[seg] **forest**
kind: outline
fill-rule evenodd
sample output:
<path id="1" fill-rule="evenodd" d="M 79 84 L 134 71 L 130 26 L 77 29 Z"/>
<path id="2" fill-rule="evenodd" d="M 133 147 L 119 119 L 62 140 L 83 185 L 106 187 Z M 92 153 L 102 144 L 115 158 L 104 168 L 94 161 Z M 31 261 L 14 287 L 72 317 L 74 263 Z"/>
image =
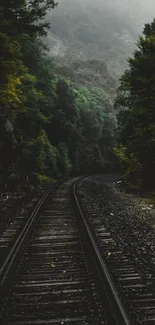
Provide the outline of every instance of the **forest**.
<path id="1" fill-rule="evenodd" d="M 155 18 L 150 24 L 146 24 L 144 28 L 143 33 L 140 37 L 137 43 L 137 49 L 132 57 L 128 60 L 129 66 L 122 76 L 116 99 L 115 105 L 118 110 L 118 133 L 117 145 L 115 149 L 116 153 L 119 157 L 122 164 L 125 176 L 129 183 L 141 188 L 154 189 L 155 183 L 154 173 L 155 161 L 155 112 L 154 108 L 155 102 L 155 91 L 154 93 L 155 85 Z"/>
<path id="2" fill-rule="evenodd" d="M 7 1 L 2 0 L 0 4 L 0 138 L 0 186 L 2 190 L 28 189 L 32 184 L 43 184 L 59 178 L 71 175 L 99 174 L 105 172 L 120 170 L 123 174 L 127 181 L 141 187 L 153 187 L 155 182 L 152 176 L 155 160 L 155 132 L 154 109 L 155 65 L 155 21 L 146 25 L 136 45 L 134 44 L 142 27 L 143 19 L 133 26 L 133 17 L 131 11 L 125 18 L 123 6 L 119 16 L 115 11 L 113 5 L 109 10 L 104 8 L 104 17 L 98 15 L 98 7 L 85 1 L 80 13 L 80 6 L 71 6 L 71 2 L 66 0 L 60 5 L 53 0 Z M 126 62 L 127 55 L 132 56 Z"/>
<path id="3" fill-rule="evenodd" d="M 116 124 L 116 119 L 112 112 L 112 101 L 110 97 L 104 90 L 95 86 L 88 88 L 82 83 L 71 82 L 68 76 L 63 75 L 57 71 L 55 64 L 49 54 L 48 48 L 43 43 L 42 38 L 46 36 L 48 25 L 43 19 L 47 10 L 56 7 L 53 0 L 42 1 L 30 1 L 28 6 L 26 1 L 21 0 L 17 1 L 2 1 L 0 8 L 0 41 L 1 45 L 0 60 L 0 68 L 1 72 L 0 83 L 0 151 L 1 187 L 21 188 L 40 183 L 49 182 L 53 179 L 70 175 L 100 172 L 104 169 L 109 169 L 113 159 L 114 131 Z"/>

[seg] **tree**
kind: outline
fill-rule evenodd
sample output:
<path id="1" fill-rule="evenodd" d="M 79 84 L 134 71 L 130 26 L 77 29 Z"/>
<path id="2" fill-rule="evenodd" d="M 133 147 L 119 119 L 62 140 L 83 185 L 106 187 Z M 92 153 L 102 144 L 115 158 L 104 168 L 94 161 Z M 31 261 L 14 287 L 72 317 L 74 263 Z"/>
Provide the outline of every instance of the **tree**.
<path id="1" fill-rule="evenodd" d="M 70 138 L 73 135 L 77 116 L 77 114 L 75 102 L 75 97 L 71 87 L 68 84 L 66 80 L 62 79 L 61 79 L 57 82 L 56 87 L 56 91 L 55 108 L 54 115 L 51 119 L 51 123 L 49 124 L 48 131 L 49 137 L 54 145 L 58 145 L 58 143 L 63 143 L 68 144 Z"/>
<path id="2" fill-rule="evenodd" d="M 155 102 L 155 20 L 150 24 L 146 24 L 142 35 L 137 44 L 138 49 L 134 53 L 133 57 L 128 60 L 129 64 L 129 69 L 125 71 L 125 72 L 121 79 L 121 84 L 118 91 L 118 95 L 116 101 L 116 107 L 119 108 L 118 121 L 119 125 L 118 130 L 118 134 L 119 144 L 116 150 L 118 155 L 120 156 L 125 165 L 126 173 L 127 178 L 132 182 L 136 182 L 141 186 L 145 186 L 149 187 L 154 186 L 154 180 L 152 176 L 155 166 L 155 112 L 154 108 Z"/>
<path id="3" fill-rule="evenodd" d="M 21 119 L 21 116 L 25 114 L 26 111 L 30 113 L 31 107 L 30 97 L 38 96 L 38 103 L 40 99 L 41 92 L 33 87 L 31 94 L 25 92 L 25 84 L 28 80 L 27 76 L 29 75 L 29 79 L 35 79 L 34 75 L 36 71 L 30 77 L 28 59 L 26 63 L 26 55 L 24 55 L 24 43 L 28 44 L 28 40 L 35 43 L 37 37 L 46 34 L 46 30 L 48 26 L 43 20 L 47 10 L 56 6 L 54 0 L 31 0 L 27 2 L 26 0 L 18 0 L 6 1 L 2 0 L 0 4 L 0 45 L 1 43 L 0 52 L 0 72 L 1 70 L 0 79 L 0 124 L 1 128 L 0 133 L 0 167 L 2 175 L 3 183 L 6 183 L 10 168 L 12 168 L 14 159 L 19 157 L 13 153 L 18 151 L 15 147 L 17 143 L 14 132 L 19 134 L 21 129 L 21 125 L 17 131 L 13 126 L 11 132 L 7 132 L 5 125 L 8 123 L 16 125 L 18 124 L 15 118 Z M 36 119 L 35 128 L 37 124 L 37 116 L 41 113 L 38 106 L 38 114 L 34 115 Z M 24 136 L 24 130 L 22 130 L 22 136 Z M 40 51 L 40 56 L 42 56 L 41 49 Z M 19 142 L 18 148 L 21 147 Z M 26 107 L 23 106 L 25 102 Z M 34 61 L 36 61 L 37 55 Z"/>
<path id="4" fill-rule="evenodd" d="M 14 179 L 14 187 L 21 178 L 23 184 L 49 181 L 53 178 L 72 174 L 89 173 L 102 170 L 103 166 L 103 157 L 112 148 L 112 141 L 105 144 L 104 137 L 111 135 L 113 126 L 109 123 L 112 110 L 112 102 L 106 92 L 100 88 L 90 86 L 84 87 L 78 83 L 71 84 L 71 80 L 57 74 L 57 68 L 48 54 L 46 46 L 42 44 L 40 36 L 46 34 L 47 26 L 43 19 L 47 10 L 55 6 L 54 0 L 32 0 L 2 1 L 0 7 L 0 39 L 1 43 L 0 62 L 1 73 L 0 80 L 0 147 L 1 159 L 0 164 L 3 183 L 9 185 L 9 179 Z M 106 68 L 103 63 L 95 60 L 89 60 L 89 62 L 83 62 L 83 67 L 94 67 L 98 72 L 102 68 L 105 72 Z M 105 126 L 105 116 L 107 116 L 107 123 L 109 127 Z M 103 147 L 108 148 L 104 151 Z"/>
<path id="5" fill-rule="evenodd" d="M 28 0 L 30 1 L 22 0 L 1 0 L 0 9 L 0 15 L 2 31 L 15 38 L 17 35 L 26 34 L 35 36 L 42 35 L 46 34 L 46 29 L 48 26 L 48 24 L 43 22 L 42 21 L 46 13 L 49 9 L 53 8 L 57 5 L 54 0 Z"/>

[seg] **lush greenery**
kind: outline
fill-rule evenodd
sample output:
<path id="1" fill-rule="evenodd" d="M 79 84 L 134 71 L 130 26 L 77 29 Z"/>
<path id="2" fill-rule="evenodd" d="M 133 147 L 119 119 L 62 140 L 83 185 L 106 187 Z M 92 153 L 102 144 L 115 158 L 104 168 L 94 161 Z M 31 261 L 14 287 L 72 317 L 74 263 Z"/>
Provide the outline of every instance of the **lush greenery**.
<path id="1" fill-rule="evenodd" d="M 122 162 L 126 177 L 128 181 L 137 186 L 148 188 L 154 187 L 155 183 L 154 175 L 155 161 L 155 83 L 155 19 L 151 24 L 146 24 L 142 36 L 138 39 L 137 49 L 134 53 L 133 57 L 128 60 L 129 64 L 129 68 L 126 70 L 121 79 L 121 83 L 116 102 L 116 106 L 119 110 L 118 119 L 119 124 L 118 131 L 118 141 L 119 145 L 117 146 L 116 151 Z"/>
<path id="2" fill-rule="evenodd" d="M 116 147 L 116 119 L 113 110 L 113 103 L 118 75 L 123 67 L 125 54 L 131 50 L 131 34 L 133 40 L 136 34 L 131 26 L 131 15 L 124 15 L 120 23 L 113 6 L 107 8 L 104 1 L 100 1 L 101 15 L 96 5 L 87 0 L 80 6 L 68 0 L 64 1 L 54 15 L 50 14 L 56 6 L 55 0 L 32 0 L 28 2 L 24 0 L 12 1 L 2 0 L 0 6 L 0 152 L 0 178 L 1 186 L 12 188 L 26 188 L 32 184 L 48 182 L 59 177 L 91 173 L 100 173 L 106 170 L 111 170 L 115 164 L 115 152 L 121 161 L 126 179 L 135 186 L 154 187 L 155 143 L 155 116 L 154 112 L 155 94 L 155 21 L 145 26 L 143 34 L 139 39 L 134 55 L 128 61 L 128 67 L 122 77 L 115 104 L 118 111 L 118 144 Z M 49 18 L 54 35 L 48 27 L 47 18 Z M 51 52 L 55 54 L 55 58 L 51 58 Z M 122 27 L 126 32 L 121 34 Z M 44 44 L 49 45 L 49 51 Z M 124 9 L 121 7 L 122 14 Z"/>
<path id="3" fill-rule="evenodd" d="M 0 53 L 0 173 L 1 185 L 11 188 L 26 187 L 33 183 L 40 183 L 50 181 L 54 178 L 75 174 L 100 172 L 111 167 L 114 159 L 113 149 L 114 143 L 115 118 L 112 112 L 112 102 L 109 95 L 102 89 L 95 86 L 87 87 L 83 84 L 70 79 L 64 74 L 58 70 L 50 56 L 48 51 L 41 41 L 41 37 L 45 37 L 48 25 L 43 21 L 46 11 L 55 7 L 54 0 L 34 0 L 27 2 L 26 0 L 10 1 L 2 0 L 0 6 L 0 42 L 1 46 Z"/>

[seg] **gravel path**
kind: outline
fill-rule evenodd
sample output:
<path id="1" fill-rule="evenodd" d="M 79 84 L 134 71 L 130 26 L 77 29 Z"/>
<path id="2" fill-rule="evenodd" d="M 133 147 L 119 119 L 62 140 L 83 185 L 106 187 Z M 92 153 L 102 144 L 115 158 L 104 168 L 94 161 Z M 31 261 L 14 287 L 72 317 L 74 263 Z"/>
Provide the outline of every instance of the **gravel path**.
<path id="1" fill-rule="evenodd" d="M 155 211 L 152 205 L 145 204 L 143 200 L 124 193 L 120 192 L 116 182 L 118 179 L 110 175 L 110 177 L 104 176 L 97 177 L 93 176 L 82 181 L 78 189 L 80 199 L 85 212 L 87 212 L 87 207 L 91 206 L 99 219 L 100 218 L 108 231 L 110 231 L 115 240 L 123 250 L 129 253 L 131 259 L 135 264 L 142 277 L 147 284 L 153 284 L 155 277 Z"/>

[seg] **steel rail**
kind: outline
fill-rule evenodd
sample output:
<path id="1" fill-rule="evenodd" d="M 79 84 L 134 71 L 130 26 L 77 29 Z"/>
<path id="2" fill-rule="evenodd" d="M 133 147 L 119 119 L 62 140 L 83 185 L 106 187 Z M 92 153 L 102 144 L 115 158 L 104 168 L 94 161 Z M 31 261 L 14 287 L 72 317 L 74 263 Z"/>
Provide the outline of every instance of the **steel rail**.
<path id="1" fill-rule="evenodd" d="M 114 284 L 112 279 L 105 262 L 102 257 L 97 244 L 96 241 L 95 235 L 92 229 L 88 220 L 82 211 L 78 198 L 77 190 L 77 186 L 81 180 L 81 179 L 77 181 L 76 181 L 73 186 L 73 194 L 75 202 L 77 207 L 78 213 L 80 216 L 86 232 L 89 239 L 90 244 L 95 255 L 95 259 L 99 267 L 100 273 L 100 275 L 104 282 L 106 278 L 106 280 L 108 287 L 108 291 L 110 291 L 110 295 L 112 298 L 112 302 L 111 300 L 112 305 L 112 307 L 115 302 L 116 311 L 118 316 L 120 320 L 119 324 L 122 325 L 132 325 L 128 315 L 125 309 Z"/>
<path id="2" fill-rule="evenodd" d="M 32 226 L 36 220 L 47 198 L 53 190 L 55 187 L 57 183 L 55 183 L 50 189 L 46 191 L 40 199 L 23 228 L 15 242 L 12 247 L 10 251 L 0 269 L 0 291 L 1 291 L 11 269 L 15 262 L 16 258 L 24 243 L 26 238 L 30 232 L 32 228 Z"/>

